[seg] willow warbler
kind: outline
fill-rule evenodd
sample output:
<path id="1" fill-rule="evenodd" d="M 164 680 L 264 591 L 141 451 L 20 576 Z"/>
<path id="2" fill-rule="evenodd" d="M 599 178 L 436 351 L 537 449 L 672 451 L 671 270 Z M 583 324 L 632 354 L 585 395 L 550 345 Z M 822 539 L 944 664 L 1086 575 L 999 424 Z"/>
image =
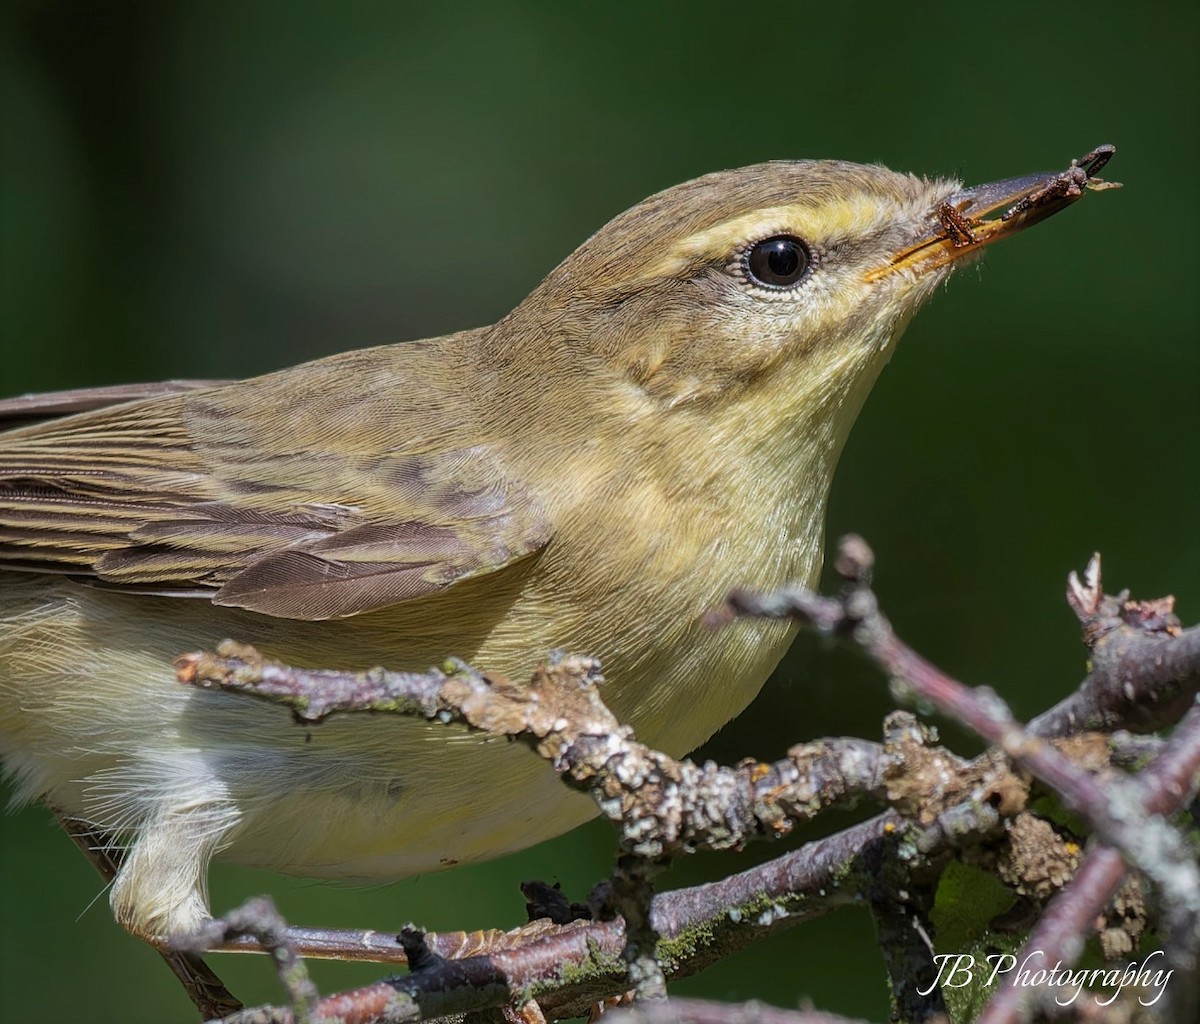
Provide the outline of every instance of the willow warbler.
<path id="1" fill-rule="evenodd" d="M 657 194 L 610 221 L 496 325 L 433 339 L 347 352 L 246 381 L 139 386 L 24 397 L 0 403 L 0 751 L 21 800 L 41 799 L 123 851 L 110 902 L 123 926 L 156 944 L 207 919 L 206 872 L 211 857 L 308 876 L 377 882 L 497 855 L 565 831 L 595 812 L 524 748 L 407 720 L 347 716 L 305 729 L 280 707 L 176 683 L 176 656 L 233 637 L 293 665 L 422 669 L 452 654 L 516 680 L 556 647 L 599 656 L 609 681 L 604 698 L 644 741 L 678 756 L 697 746 L 748 704 L 788 648 L 790 626 L 754 619 L 714 632 L 701 621 L 731 588 L 816 583 L 830 478 L 856 414 L 909 319 L 964 258 L 1071 203 L 1110 153 L 1105 147 L 1058 175 L 1033 175 L 975 188 L 838 161 L 775 162 L 707 175 Z"/>

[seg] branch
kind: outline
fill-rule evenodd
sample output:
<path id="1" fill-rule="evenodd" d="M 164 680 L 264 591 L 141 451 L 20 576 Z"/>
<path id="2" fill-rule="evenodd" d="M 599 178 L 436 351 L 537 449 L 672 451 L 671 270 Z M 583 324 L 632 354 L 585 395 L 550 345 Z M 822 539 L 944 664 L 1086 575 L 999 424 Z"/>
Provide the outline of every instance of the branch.
<path id="1" fill-rule="evenodd" d="M 912 995 L 932 968 L 923 915 L 941 869 L 954 851 L 999 834 L 1002 823 L 1027 817 L 1028 784 L 1004 754 L 1052 789 L 1171 897 L 1173 953 L 1183 961 L 1200 941 L 1187 925 L 1200 901 L 1196 867 L 1180 835 L 1152 815 L 1169 813 L 1195 796 L 1200 739 L 1184 726 L 1169 743 L 1050 741 L 1092 721 L 1137 727 L 1151 719 L 1133 709 L 1150 702 L 1155 722 L 1183 711 L 1200 675 L 1200 652 L 1163 603 L 1099 597 L 1098 564 L 1084 587 L 1085 630 L 1094 651 L 1107 647 L 1076 696 L 1023 729 L 991 690 L 971 690 L 937 670 L 896 638 L 867 584 L 872 556 L 861 540 L 844 540 L 837 565 L 849 584 L 836 600 L 793 589 L 770 595 L 735 594 L 714 624 L 741 613 L 795 618 L 826 634 L 851 638 L 882 665 L 900 695 L 928 700 L 998 746 L 970 763 L 932 745 L 932 735 L 905 712 L 888 717 L 883 745 L 848 739 L 803 743 L 774 765 L 750 761 L 732 768 L 676 760 L 644 746 L 602 705 L 598 662 L 579 656 L 555 656 L 526 684 L 515 684 L 454 661 L 429 673 L 299 671 L 264 659 L 252 648 L 226 643 L 214 654 L 188 654 L 177 663 L 180 680 L 286 703 L 303 722 L 317 721 L 335 712 L 380 711 L 410 715 L 513 738 L 549 760 L 569 785 L 589 793 L 619 830 L 622 866 L 595 907 L 631 921 L 628 935 L 621 920 L 531 925 L 510 933 L 434 934 L 407 930 L 396 940 L 288 929 L 292 952 L 398 960 L 418 949 L 422 964 L 406 977 L 318 1001 L 313 1013 L 360 1021 L 414 1021 L 534 999 L 548 1019 L 576 1015 L 597 1000 L 635 986 L 643 997 L 661 995 L 665 978 L 688 975 L 769 933 L 850 902 L 869 901 L 886 931 L 896 1006 L 909 1020 L 939 1011 L 938 996 L 923 1004 Z M 850 805 L 864 798 L 898 809 L 723 881 L 650 898 L 650 880 L 662 859 L 702 849 L 724 849 L 779 836 L 828 807 Z M 1086 920 L 1085 932 L 1120 883 L 1123 870 L 1104 847 L 1095 849 L 1049 919 L 1045 940 L 1062 943 L 1060 922 Z M 1090 774 L 1120 758 L 1156 756 L 1153 767 L 1133 781 Z M 291 1020 L 289 1012 L 263 1009 L 230 1020 Z M 1074 861 L 1051 876 L 1068 878 Z"/>
<path id="2" fill-rule="evenodd" d="M 1115 596 L 1104 595 L 1100 582 L 1100 555 L 1091 558 L 1082 581 L 1073 571 L 1068 580 L 1067 601 L 1081 622 L 1091 671 L 1074 693 L 1029 723 L 1029 732 L 1047 738 L 1094 730 L 1108 732 L 1119 728 L 1137 732 L 1150 732 L 1178 722 L 1200 689 L 1200 626 L 1182 630 L 1175 614 L 1173 596 L 1153 601 L 1131 601 L 1126 590 Z"/>
<path id="3" fill-rule="evenodd" d="M 1169 902 L 1183 905 L 1200 919 L 1200 870 L 1181 835 L 1160 820 L 1144 813 L 1142 786 L 1110 775 L 1102 782 L 1049 743 L 1020 726 L 998 694 L 986 687 L 969 688 L 935 667 L 897 637 L 866 582 L 873 566 L 873 555 L 859 537 L 842 541 L 838 564 L 849 585 L 841 599 L 825 598 L 803 589 L 785 590 L 770 595 L 734 594 L 729 602 L 738 613 L 777 618 L 792 618 L 826 632 L 846 632 L 892 679 L 893 692 L 899 697 L 927 701 L 997 747 L 1060 795 L 1071 809 L 1084 816 L 1098 834 L 1155 879 Z M 1184 654 L 1168 656 L 1157 650 L 1155 657 L 1172 666 L 1167 673 L 1143 673 L 1162 684 L 1164 674 L 1171 683 L 1188 663 L 1186 640 Z M 1158 615 L 1151 626 L 1157 633 L 1162 615 Z M 1174 640 L 1178 641 L 1178 622 L 1174 621 Z M 1093 561 L 1098 591 L 1098 562 Z"/>
<path id="4" fill-rule="evenodd" d="M 1037 950 L 1049 962 L 1065 961 L 1072 965 L 1082 952 L 1082 937 L 1089 934 L 1097 914 L 1109 902 L 1129 873 L 1119 851 L 1100 845 L 1089 851 L 1070 885 L 1052 901 L 1024 945 L 1020 959 Z M 1195 703 L 1155 761 L 1135 778 L 1147 816 L 1170 816 L 1194 796 L 1200 784 L 1200 705 Z M 1175 962 L 1178 975 L 1171 1001 L 1180 1020 L 1194 1019 L 1200 975 L 1200 917 L 1185 911 L 1184 921 L 1175 922 L 1171 959 Z M 976 1024 L 1007 1024 L 1030 1019 L 1038 1004 L 1032 990 L 1013 986 L 1001 989 L 988 1005 Z M 1177 916 L 1169 909 L 1169 918 Z"/>
<path id="5" fill-rule="evenodd" d="M 843 539 L 837 565 L 848 585 L 841 599 L 826 598 L 798 588 L 768 595 L 732 594 L 729 604 L 737 613 L 795 619 L 824 633 L 848 635 L 891 676 L 894 694 L 926 701 L 991 742 L 1061 796 L 1113 849 L 1094 850 L 1075 881 L 1060 897 L 1026 947 L 1044 954 L 1047 943 L 1053 948 L 1052 961 L 1076 962 L 1091 923 L 1125 877 L 1123 861 L 1142 870 L 1160 890 L 1172 942 L 1168 958 L 1186 977 L 1174 995 L 1174 1006 L 1184 1006 L 1182 1019 L 1196 1008 L 1200 943 L 1200 867 L 1186 838 L 1162 819 L 1195 797 L 1200 785 L 1200 705 L 1195 694 L 1200 677 L 1200 629 L 1181 631 L 1171 598 L 1148 602 L 1129 602 L 1127 592 L 1111 599 L 1100 590 L 1098 555 L 1089 565 L 1085 585 L 1072 573 L 1067 597 L 1084 624 L 1086 641 L 1099 657 L 1080 690 L 1039 719 L 1035 728 L 1022 729 L 998 695 L 986 688 L 968 688 L 937 669 L 897 638 L 867 584 L 873 564 L 873 553 L 858 537 Z M 1152 766 L 1130 781 L 1109 773 L 1101 780 L 1040 737 L 1071 731 L 1082 723 L 1158 725 L 1188 707 L 1186 718 Z M 988 1024 L 1027 1018 L 1033 998 L 1029 990 L 1004 989 L 980 1019 Z M 1155 709 L 1150 716 L 1130 711 L 1147 705 Z"/>
<path id="6" fill-rule="evenodd" d="M 753 1002 L 739 1005 L 735 1005 L 695 999 L 673 999 L 666 1003 L 660 1003 L 623 1006 L 604 1015 L 605 1024 L 863 1024 L 842 1016 L 809 1010 L 785 1010 Z"/>
<path id="7" fill-rule="evenodd" d="M 863 796 L 885 797 L 884 768 L 896 769 L 878 745 L 850 738 L 801 744 L 776 764 L 747 761 L 734 768 L 677 760 L 639 743 L 602 703 L 597 687 L 604 681 L 595 658 L 555 654 L 527 683 L 516 684 L 454 660 L 427 673 L 318 671 L 294 668 L 263 658 L 254 648 L 226 641 L 215 654 L 199 653 L 182 656 L 176 663 L 179 680 L 195 686 L 243 693 L 290 707 L 298 721 L 314 724 L 337 712 L 388 712 L 447 724 L 462 723 L 479 732 L 524 742 L 553 765 L 568 784 L 592 795 L 604 815 L 618 826 L 622 850 L 643 858 L 738 847 L 753 839 L 780 836 L 828 807 L 851 807 Z"/>

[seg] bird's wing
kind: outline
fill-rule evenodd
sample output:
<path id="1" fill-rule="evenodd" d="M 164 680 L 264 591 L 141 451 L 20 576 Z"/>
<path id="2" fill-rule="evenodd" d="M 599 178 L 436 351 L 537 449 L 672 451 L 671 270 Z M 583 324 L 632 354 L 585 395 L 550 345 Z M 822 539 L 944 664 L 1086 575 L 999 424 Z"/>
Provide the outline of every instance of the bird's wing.
<path id="1" fill-rule="evenodd" d="M 461 421 L 466 406 L 416 345 L 399 357 L 379 348 L 322 361 L 323 372 L 313 373 L 314 364 L 250 381 L 121 404 L 0 433 L 0 567 L 66 573 L 111 586 L 161 594 L 206 594 L 216 603 L 291 618 L 320 619 L 351 615 L 431 594 L 462 579 L 499 569 L 539 550 L 548 541 L 548 527 L 533 495 L 506 469 L 499 445 Z"/>
<path id="2" fill-rule="evenodd" d="M 228 382 L 212 380 L 171 380 L 162 382 L 109 386 L 30 394 L 0 400 L 0 430 L 96 409 L 144 398 L 161 397 L 198 389 L 215 387 Z"/>

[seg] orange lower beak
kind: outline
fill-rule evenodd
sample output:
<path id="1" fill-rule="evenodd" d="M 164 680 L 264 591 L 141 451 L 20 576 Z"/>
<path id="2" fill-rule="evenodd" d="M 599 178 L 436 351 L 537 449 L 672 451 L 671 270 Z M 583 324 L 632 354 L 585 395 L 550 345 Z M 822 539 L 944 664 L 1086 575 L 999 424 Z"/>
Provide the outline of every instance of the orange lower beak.
<path id="1" fill-rule="evenodd" d="M 1064 171 L 1023 176 L 974 187 L 952 195 L 931 212 L 932 227 L 928 233 L 896 254 L 888 264 L 869 272 L 867 280 L 877 280 L 899 270 L 912 270 L 921 273 L 945 266 L 998 240 L 1020 231 L 1060 211 L 1081 197 L 1085 190 L 1118 187 L 1117 183 L 1105 182 L 1095 176 L 1114 154 L 1115 146 L 1103 145 L 1075 161 Z"/>

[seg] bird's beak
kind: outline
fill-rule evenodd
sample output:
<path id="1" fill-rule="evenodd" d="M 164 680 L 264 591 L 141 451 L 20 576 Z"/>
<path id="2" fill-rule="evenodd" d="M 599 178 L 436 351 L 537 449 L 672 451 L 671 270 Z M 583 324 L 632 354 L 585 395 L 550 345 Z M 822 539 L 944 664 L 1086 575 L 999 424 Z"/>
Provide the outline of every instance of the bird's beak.
<path id="1" fill-rule="evenodd" d="M 1015 233 L 1056 213 L 1080 198 L 1085 190 L 1120 186 L 1095 177 L 1116 151 L 1114 146 L 1103 145 L 1075 161 L 1064 171 L 1023 176 L 969 188 L 950 196 L 931 212 L 931 226 L 929 231 L 894 255 L 890 262 L 869 272 L 867 280 L 877 280 L 901 270 L 922 274 L 948 265 L 1000 239 Z"/>

